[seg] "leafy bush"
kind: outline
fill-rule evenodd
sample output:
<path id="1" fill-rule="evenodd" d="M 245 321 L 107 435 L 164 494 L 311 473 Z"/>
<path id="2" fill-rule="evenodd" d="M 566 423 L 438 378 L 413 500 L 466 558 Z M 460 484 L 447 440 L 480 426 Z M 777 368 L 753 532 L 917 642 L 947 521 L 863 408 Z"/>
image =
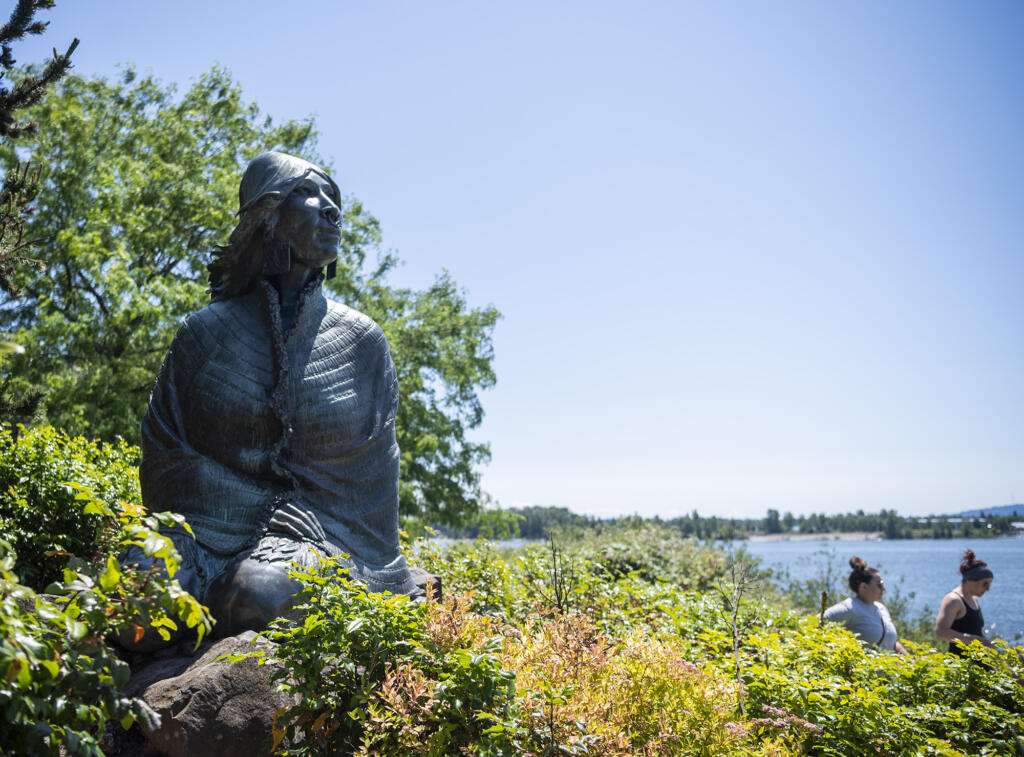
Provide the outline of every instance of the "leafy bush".
<path id="1" fill-rule="evenodd" d="M 72 482 L 91 491 L 114 512 L 140 512 L 141 503 L 136 465 L 138 450 L 121 442 L 112 445 L 101 444 L 78 437 L 72 438 L 50 426 L 28 430 L 0 424 L 0 539 L 7 541 L 17 555 L 16 573 L 26 585 L 38 591 L 60 578 L 70 555 L 76 555 L 87 560 L 98 560 L 118 538 L 117 518 L 85 511 L 86 500 L 79 498 Z"/>
<path id="2" fill-rule="evenodd" d="M 1004 648 L 998 651 L 974 645 L 967 660 L 910 644 L 911 656 L 902 657 L 863 648 L 853 635 L 833 623 L 820 626 L 816 617 L 802 619 L 796 627 L 777 630 L 766 629 L 750 638 L 750 664 L 745 679 L 751 702 L 762 707 L 779 708 L 819 725 L 823 730 L 814 743 L 819 754 L 868 754 L 875 753 L 930 754 L 1019 754 L 1024 747 L 1024 689 L 1020 676 L 1024 669 L 1018 653 Z"/>
<path id="3" fill-rule="evenodd" d="M 567 540 L 563 546 L 602 567 L 614 578 L 634 574 L 646 580 L 666 582 L 688 589 L 707 590 L 726 573 L 730 557 L 721 550 L 702 545 L 695 539 L 683 537 L 677 530 L 649 521 L 623 519 L 614 523 L 597 528 L 592 535 L 584 532 L 581 538 Z"/>
<path id="4" fill-rule="evenodd" d="M 63 581 L 49 585 L 46 597 L 21 584 L 14 571 L 17 560 L 9 545 L 0 541 L 0 678 L 5 682 L 0 692 L 0 743 L 14 754 L 41 754 L 102 755 L 97 742 L 108 719 L 118 720 L 125 729 L 138 719 L 150 725 L 155 716 L 142 701 L 126 697 L 121 691 L 129 676 L 128 667 L 104 641 L 121 635 L 140 639 L 148 623 L 167 639 L 180 621 L 196 631 L 199 639 L 213 627 L 207 611 L 172 579 L 179 559 L 171 541 L 155 531 L 160 524 L 181 523 L 180 518 L 168 515 L 135 517 L 124 511 L 115 514 L 108 504 L 84 489 L 77 495 L 85 513 L 118 523 L 102 560 L 87 562 L 72 556 L 63 572 Z M 153 569 L 142 572 L 122 569 L 115 555 L 131 545 L 166 563 L 167 574 Z"/>
<path id="5" fill-rule="evenodd" d="M 368 594 L 346 580 L 336 564 L 292 574 L 303 584 L 305 620 L 280 621 L 270 634 L 280 645 L 272 659 L 277 679 L 302 701 L 280 715 L 276 747 L 281 754 L 438 755 L 703 755 L 1024 754 L 1022 650 L 972 648 L 973 663 L 912 644 L 910 658 L 867 650 L 846 629 L 791 610 L 782 596 L 763 586 L 762 574 L 739 558 L 710 554 L 647 526 L 632 535 L 627 530 L 560 548 L 534 543 L 512 551 L 484 541 L 446 547 L 420 542 L 413 546 L 413 560 L 440 576 L 448 593 L 444 604 L 415 604 L 401 598 Z M 635 570 L 609 570 L 607 544 L 621 545 L 612 551 Z M 663 578 L 672 573 L 708 590 L 686 589 Z M 672 555 L 650 553 L 659 544 Z"/>
<path id="6" fill-rule="evenodd" d="M 515 671 L 522 718 L 519 730 L 528 734 L 527 742 L 539 753 L 572 753 L 592 755 L 717 755 L 771 753 L 780 747 L 773 745 L 765 753 L 750 741 L 742 725 L 735 723 L 738 688 L 712 668 L 703 669 L 686 658 L 684 646 L 674 638 L 635 633 L 618 640 L 600 632 L 584 614 L 566 614 L 549 621 L 506 648 L 506 664 Z"/>
<path id="7" fill-rule="evenodd" d="M 503 665 L 516 673 L 518 716 L 515 726 L 540 755 L 546 749 L 574 750 L 576 754 L 699 753 L 703 742 L 719 752 L 782 753 L 797 749 L 816 754 L 1024 754 L 1024 695 L 1022 650 L 973 648 L 974 664 L 909 642 L 910 658 L 867 650 L 844 628 L 792 610 L 786 597 L 763 589 L 742 599 L 735 614 L 730 613 L 729 559 L 701 560 L 697 551 L 679 553 L 698 557 L 687 567 L 686 558 L 633 554 L 630 545 L 643 550 L 660 541 L 657 533 L 616 534 L 626 564 L 671 565 L 712 591 L 685 590 L 652 576 L 652 570 L 611 571 L 589 557 L 603 552 L 603 543 L 580 543 L 561 560 L 572 567 L 572 600 L 562 614 L 543 604 L 551 595 L 553 564 L 548 548 L 531 544 L 509 555 L 490 544 L 457 545 L 444 551 L 422 545 L 417 559 L 443 578 L 446 587 L 469 593 L 473 610 L 497 614 L 515 630 L 506 633 Z M 637 690 L 611 672 L 626 667 L 629 654 L 647 662 L 631 675 L 643 681 Z M 656 715 L 660 711 L 705 713 L 692 723 Z M 575 642 L 580 650 L 580 670 L 561 662 Z M 701 685 L 720 710 L 702 711 Z M 685 734 L 686 747 L 674 753 L 670 733 Z M 644 717 L 657 718 L 658 732 L 644 727 Z M 529 642 L 543 651 L 534 656 L 522 651 Z M 629 692 L 634 692 L 641 704 L 631 711 Z M 694 665 L 702 679 L 683 663 Z M 735 625 L 745 630 L 734 637 Z"/>
<path id="8" fill-rule="evenodd" d="M 300 617 L 276 621 L 266 635 L 279 645 L 271 657 L 265 650 L 249 653 L 274 667 L 271 675 L 287 691 L 299 695 L 298 704 L 279 713 L 274 746 L 281 754 L 431 755 L 468 754 L 490 755 L 791 754 L 784 735 L 747 732 L 736 711 L 738 687 L 713 667 L 688 661 L 689 646 L 670 633 L 652 637 L 642 629 L 618 639 L 601 630 L 585 613 L 524 611 L 516 621 L 474 612 L 472 595 L 449 593 L 443 604 L 410 602 L 407 598 L 371 594 L 347 579 L 335 560 L 314 568 L 290 574 L 302 584 Z M 638 591 L 662 589 L 629 578 L 621 583 Z M 526 609 L 533 603 L 526 595 L 513 604 Z M 484 555 L 496 556 L 492 546 L 481 545 Z M 480 554 L 468 556 L 478 565 L 486 562 Z M 484 568 L 479 575 L 504 575 Z M 611 625 L 627 623 L 620 614 Z"/>
<path id="9" fill-rule="evenodd" d="M 38 596 L 30 589 L 20 584 L 12 571 L 15 558 L 8 545 L 0 541 L 0 630 L 4 636 L 0 648 L 0 669 L 4 682 L 0 695 L 0 742 L 14 754 L 58 754 L 60 744 L 71 754 L 101 755 L 95 736 L 106 719 L 121 720 L 127 727 L 136 719 L 153 720 L 153 714 L 142 704 L 120 695 L 118 691 L 129 679 L 128 666 L 99 641 L 102 633 L 89 616 L 81 620 L 81 606 L 61 605 Z"/>
<path id="10" fill-rule="evenodd" d="M 0 743 L 7 754 L 101 755 L 98 742 L 107 721 L 114 718 L 127 728 L 136 720 L 152 720 L 154 714 L 141 702 L 121 693 L 130 671 L 105 642 L 112 636 L 140 640 L 150 625 L 166 640 L 182 623 L 202 638 L 213 626 L 207 611 L 173 579 L 180 559 L 170 540 L 156 531 L 162 525 L 183 524 L 181 517 L 169 514 L 146 515 L 138 502 L 137 478 L 132 462 L 136 451 L 123 445 L 102 446 L 46 428 L 20 432 L 16 440 L 10 427 L 0 427 L 0 530 L 19 546 L 0 540 L 0 681 Z M 166 567 L 166 572 L 154 566 L 144 571 L 122 568 L 117 556 L 133 545 Z M 45 595 L 39 594 L 46 579 Z"/>
<path id="11" fill-rule="evenodd" d="M 229 659 L 256 656 L 275 664 L 271 675 L 285 691 L 300 695 L 300 703 L 280 713 L 274 731 L 274 748 L 291 755 L 354 753 L 360 755 L 391 754 L 450 755 L 471 744 L 479 750 L 500 750 L 501 731 L 487 731 L 498 713 L 506 716 L 512 697 L 512 675 L 502 670 L 495 654 L 502 641 L 490 635 L 491 621 L 469 618 L 466 602 L 450 597 L 444 605 L 411 602 L 408 597 L 368 593 L 363 586 L 346 578 L 347 569 L 332 558 L 311 569 L 290 573 L 302 586 L 296 619 L 285 618 L 275 621 L 265 635 L 279 645 L 273 659 L 258 651 Z"/>

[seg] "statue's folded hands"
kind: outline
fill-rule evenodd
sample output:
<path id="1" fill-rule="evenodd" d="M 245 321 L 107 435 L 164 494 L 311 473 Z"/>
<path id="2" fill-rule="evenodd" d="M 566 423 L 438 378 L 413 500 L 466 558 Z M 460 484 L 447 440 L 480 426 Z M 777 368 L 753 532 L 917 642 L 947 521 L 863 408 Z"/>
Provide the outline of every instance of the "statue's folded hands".
<path id="1" fill-rule="evenodd" d="M 290 502 L 286 502 L 274 511 L 269 522 L 269 530 L 286 534 L 318 544 L 328 544 L 327 537 L 322 526 L 312 510 L 302 508 Z"/>

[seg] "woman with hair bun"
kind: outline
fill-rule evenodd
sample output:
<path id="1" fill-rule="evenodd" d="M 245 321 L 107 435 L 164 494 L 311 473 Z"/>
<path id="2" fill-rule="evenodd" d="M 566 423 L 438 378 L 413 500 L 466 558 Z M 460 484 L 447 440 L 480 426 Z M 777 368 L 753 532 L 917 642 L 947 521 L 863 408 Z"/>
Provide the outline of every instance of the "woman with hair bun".
<path id="1" fill-rule="evenodd" d="M 848 580 L 849 586 L 854 596 L 836 604 L 826 610 L 823 616 L 824 620 L 842 623 L 864 643 L 901 654 L 907 654 L 907 651 L 899 641 L 897 632 L 886 607 L 880 602 L 885 590 L 885 585 L 881 575 L 877 569 L 869 567 L 861 557 L 853 556 L 849 562 L 852 570 Z"/>
<path id="2" fill-rule="evenodd" d="M 993 646 L 983 635 L 984 623 L 983 616 L 977 598 L 988 591 L 995 576 L 985 561 L 979 560 L 973 551 L 968 549 L 964 554 L 959 570 L 962 576 L 961 584 L 944 597 L 936 620 L 935 633 L 938 639 L 949 642 L 949 652 L 962 656 L 964 646 L 973 641 L 978 641 L 987 646 Z"/>

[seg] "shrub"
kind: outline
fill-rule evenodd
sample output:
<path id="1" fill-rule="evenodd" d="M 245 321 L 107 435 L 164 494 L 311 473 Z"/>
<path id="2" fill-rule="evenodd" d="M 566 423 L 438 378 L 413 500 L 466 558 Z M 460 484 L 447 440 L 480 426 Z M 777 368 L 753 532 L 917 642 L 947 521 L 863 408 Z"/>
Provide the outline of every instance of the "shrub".
<path id="1" fill-rule="evenodd" d="M 206 611 L 172 579 L 178 558 L 170 540 L 155 531 L 161 523 L 181 522 L 169 515 L 136 517 L 124 511 L 116 513 L 104 502 L 83 489 L 78 494 L 82 512 L 99 517 L 105 524 L 116 523 L 101 559 L 88 562 L 72 556 L 63 572 L 63 580 L 47 586 L 48 597 L 37 595 L 31 588 L 21 584 L 14 570 L 17 561 L 8 544 L 0 542 L 0 653 L 0 739 L 6 754 L 102 755 L 97 742 L 108 719 L 118 720 L 126 729 L 138 719 L 151 725 L 155 716 L 142 701 L 125 696 L 121 690 L 129 676 L 128 666 L 104 642 L 108 637 L 126 635 L 139 639 L 147 622 L 166 638 L 178 627 L 174 617 L 197 631 L 199 640 L 213 625 Z M 168 572 L 123 570 L 114 555 L 131 545 L 140 546 L 147 555 L 164 560 Z"/>
<path id="2" fill-rule="evenodd" d="M 123 444 L 101 445 L 48 428 L 29 430 L 0 426 L 0 670 L 0 743 L 8 754 L 101 755 L 97 741 L 109 719 L 119 720 L 126 729 L 136 720 L 152 720 L 154 714 L 141 702 L 121 693 L 130 671 L 104 641 L 113 637 L 141 638 L 150 625 L 165 639 L 182 624 L 195 630 L 200 640 L 213 624 L 206 610 L 173 579 L 179 558 L 170 540 L 157 532 L 160 525 L 183 524 L 181 517 L 168 514 L 147 515 L 141 507 L 135 466 L 136 450 Z M 122 568 L 117 556 L 133 545 L 166 567 L 165 573 L 154 566 L 144 571 Z"/>
<path id="3" fill-rule="evenodd" d="M 789 610 L 784 596 L 770 591 L 741 598 L 735 614 L 728 611 L 729 592 L 682 590 L 650 570 L 612 571 L 593 557 L 604 549 L 598 544 L 578 543 L 557 561 L 564 573 L 571 566 L 568 599 L 561 610 L 551 607 L 553 574 L 558 568 L 547 545 L 529 545 L 510 554 L 482 541 L 447 549 L 421 548 L 420 553 L 449 588 L 468 593 L 473 611 L 498 615 L 494 622 L 507 624 L 501 664 L 516 674 L 516 704 L 503 728 L 511 741 L 534 753 L 615 754 L 674 753 L 672 733 L 690 745 L 676 753 L 728 752 L 783 754 L 798 748 L 814 754 L 853 755 L 884 753 L 950 755 L 966 753 L 1024 755 L 1024 649 L 994 651 L 975 645 L 973 663 L 908 642 L 911 656 L 903 657 L 866 649 L 844 628 Z M 653 545 L 660 537 L 652 532 L 615 535 L 630 564 L 671 565 L 683 574 L 701 577 L 701 585 L 729 588 L 726 574 L 691 550 L 694 561 L 688 568 L 685 557 L 635 556 L 628 545 Z M 702 713 L 690 721 L 683 713 Z M 738 708 L 742 693 L 747 712 Z"/>
<path id="4" fill-rule="evenodd" d="M 303 701 L 281 714 L 276 746 L 283 754 L 434 755 L 737 755 L 1024 754 L 1024 650 L 972 648 L 966 661 L 910 643 L 910 658 L 865 649 L 845 628 L 788 610 L 782 596 L 760 587 L 759 573 L 724 555 L 708 559 L 699 548 L 666 555 L 633 555 L 660 542 L 666 549 L 680 546 L 655 530 L 614 535 L 629 563 L 649 568 L 610 571 L 598 555 L 607 554 L 604 542 L 572 544 L 563 549 L 535 543 L 510 552 L 483 541 L 441 549 L 423 542 L 413 547 L 414 560 L 440 576 L 448 593 L 444 604 L 415 604 L 402 597 L 372 595 L 346 580 L 336 563 L 293 574 L 303 585 L 305 619 L 278 622 L 270 634 L 278 643 L 275 677 Z M 667 567 L 715 591 L 686 590 L 664 579 Z"/>
<path id="5" fill-rule="evenodd" d="M 959 754 L 962 749 L 974 754 L 1016 754 L 1024 745 L 1024 690 L 1020 677 L 1024 669 L 1018 652 L 990 650 L 975 644 L 967 661 L 912 644 L 908 658 L 863 648 L 853 635 L 833 623 L 820 626 L 816 617 L 807 617 L 794 629 L 763 629 L 751 636 L 747 653 L 750 660 L 744 677 L 750 701 L 756 708 L 777 708 L 816 724 L 823 730 L 813 741 L 820 754 Z"/>
<path id="6" fill-rule="evenodd" d="M 114 718 L 128 725 L 136 718 L 152 720 L 152 713 L 143 705 L 120 695 L 117 690 L 128 681 L 129 667 L 98 641 L 97 628 L 80 619 L 80 610 L 50 602 L 19 583 L 13 569 L 15 558 L 8 545 L 0 541 L 0 630 L 4 638 L 0 645 L 0 674 L 5 682 L 0 694 L 0 742 L 14 754 L 57 754 L 62 744 L 70 754 L 101 755 L 95 736 L 106 719 Z"/>
<path id="7" fill-rule="evenodd" d="M 686 658 L 684 646 L 670 637 L 634 633 L 617 640 L 599 631 L 585 615 L 561 615 L 512 645 L 506 650 L 506 665 L 517 672 L 516 682 L 524 718 L 519 730 L 527 731 L 532 746 L 553 753 L 578 747 L 577 753 L 592 755 L 717 755 L 761 753 L 757 746 L 750 741 L 736 711 L 738 688 L 712 668 L 704 670 Z"/>
<path id="8" fill-rule="evenodd" d="M 494 721 L 507 715 L 512 695 L 511 674 L 501 669 L 495 652 L 500 648 L 501 638 L 489 636 L 491 621 L 469 618 L 467 600 L 449 598 L 443 606 L 411 602 L 408 597 L 368 593 L 362 585 L 348 580 L 336 558 L 309 569 L 290 573 L 302 586 L 296 617 L 276 620 L 265 635 L 279 645 L 272 659 L 260 651 L 228 658 L 259 657 L 261 663 L 275 662 L 272 676 L 284 690 L 299 695 L 299 704 L 278 713 L 273 746 L 284 754 L 389 754 L 450 755 L 472 744 L 478 753 L 500 753 L 501 731 L 488 731 Z"/>
<path id="9" fill-rule="evenodd" d="M 685 589 L 707 590 L 723 577 L 729 564 L 729 557 L 723 551 L 699 544 L 698 540 L 684 537 L 675 529 L 655 522 L 641 521 L 634 523 L 626 521 L 604 526 L 593 533 L 565 543 L 565 548 L 603 568 L 614 578 L 634 574 L 645 580 L 670 583 Z"/>
<path id="10" fill-rule="evenodd" d="M 70 556 L 75 555 L 90 561 L 98 560 L 118 538 L 116 512 L 140 512 L 141 503 L 136 465 L 138 450 L 121 442 L 110 445 L 70 436 L 49 426 L 28 430 L 3 424 L 0 428 L 0 539 L 7 541 L 17 556 L 16 571 L 24 584 L 38 591 L 60 578 Z M 114 517 L 104 517 L 98 512 L 85 512 L 86 500 L 80 499 L 73 483 L 90 491 L 113 511 Z"/>

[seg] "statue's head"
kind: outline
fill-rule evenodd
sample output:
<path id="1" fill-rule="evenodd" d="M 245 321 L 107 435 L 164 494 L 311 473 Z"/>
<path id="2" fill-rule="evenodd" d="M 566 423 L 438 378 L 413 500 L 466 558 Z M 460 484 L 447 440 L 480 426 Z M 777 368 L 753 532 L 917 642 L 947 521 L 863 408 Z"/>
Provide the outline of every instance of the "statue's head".
<path id="1" fill-rule="evenodd" d="M 323 170 L 305 160 L 277 152 L 264 152 L 250 162 L 241 181 L 239 191 L 239 220 L 226 245 L 216 249 L 214 260 L 208 265 L 211 298 L 221 300 L 245 293 L 258 278 L 287 272 L 293 264 L 300 263 L 310 268 L 326 268 L 328 278 L 334 275 L 340 240 L 341 198 L 337 185 Z"/>

